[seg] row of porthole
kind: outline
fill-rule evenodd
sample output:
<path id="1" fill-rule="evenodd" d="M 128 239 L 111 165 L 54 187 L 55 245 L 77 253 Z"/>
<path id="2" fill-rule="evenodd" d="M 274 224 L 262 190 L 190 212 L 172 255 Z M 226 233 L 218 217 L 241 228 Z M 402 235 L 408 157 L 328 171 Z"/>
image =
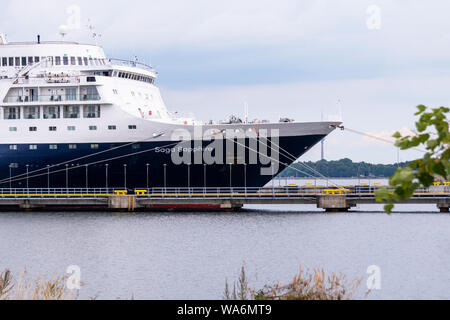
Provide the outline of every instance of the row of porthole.
<path id="1" fill-rule="evenodd" d="M 50 150 L 56 150 L 58 149 L 58 145 L 56 144 L 52 144 L 48 146 Z M 72 150 L 77 149 L 77 145 L 75 144 L 70 144 L 69 143 L 68 148 Z M 9 145 L 9 150 L 18 150 L 18 145 Z M 38 150 L 38 145 L 29 145 L 29 150 Z M 99 145 L 97 144 L 91 144 L 91 149 L 99 149 Z"/>
<path id="2" fill-rule="evenodd" d="M 68 149 L 71 150 L 76 150 L 77 148 L 77 144 L 68 144 Z M 56 150 L 58 149 L 58 145 L 56 144 L 52 144 L 48 146 L 50 150 Z M 38 150 L 38 145 L 32 144 L 30 145 L 29 146 L 29 150 Z M 141 148 L 140 144 L 134 144 L 130 147 L 135 150 Z M 9 145 L 9 149 L 12 150 L 18 150 L 18 145 Z M 99 149 L 99 145 L 97 144 L 91 144 L 90 147 L 92 149 Z"/>
<path id="3" fill-rule="evenodd" d="M 109 125 L 111 126 L 108 126 L 108 130 L 117 130 L 117 126 L 113 125 Z M 128 128 L 130 130 L 136 130 L 138 126 L 134 125 L 129 125 Z M 75 131 L 77 127 L 73 126 L 68 126 L 67 129 L 69 131 Z M 14 132 L 18 132 L 17 127 L 9 127 L 9 131 Z M 29 127 L 29 131 L 31 132 L 35 132 L 37 131 L 37 127 Z M 57 127 L 55 126 L 50 126 L 49 129 L 49 131 L 57 131 Z M 89 126 L 89 130 L 93 131 L 97 130 L 98 127 L 96 126 Z"/>

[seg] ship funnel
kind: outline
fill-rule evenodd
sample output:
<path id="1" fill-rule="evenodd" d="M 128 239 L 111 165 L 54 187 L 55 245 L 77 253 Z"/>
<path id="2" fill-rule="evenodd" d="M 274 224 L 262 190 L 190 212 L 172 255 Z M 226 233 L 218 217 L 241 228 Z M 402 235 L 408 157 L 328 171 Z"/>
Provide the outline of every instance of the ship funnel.
<path id="1" fill-rule="evenodd" d="M 8 44 L 7 40 L 6 39 L 6 35 L 2 33 L 0 33 L 0 45 L 4 45 Z"/>

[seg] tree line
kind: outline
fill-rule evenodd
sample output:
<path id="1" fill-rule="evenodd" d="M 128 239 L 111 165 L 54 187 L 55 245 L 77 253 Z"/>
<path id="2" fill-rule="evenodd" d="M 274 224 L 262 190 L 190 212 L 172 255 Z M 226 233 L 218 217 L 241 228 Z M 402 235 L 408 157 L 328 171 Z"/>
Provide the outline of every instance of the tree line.
<path id="1" fill-rule="evenodd" d="M 315 171 L 319 172 L 324 176 L 336 178 L 363 177 L 389 177 L 393 175 L 398 168 L 402 168 L 407 166 L 410 162 L 404 162 L 393 164 L 374 164 L 363 162 L 354 162 L 347 158 L 335 161 L 322 160 L 315 162 L 296 162 L 290 167 L 285 169 L 278 177 L 296 177 L 300 178 L 307 177 L 318 177 L 318 175 Z"/>

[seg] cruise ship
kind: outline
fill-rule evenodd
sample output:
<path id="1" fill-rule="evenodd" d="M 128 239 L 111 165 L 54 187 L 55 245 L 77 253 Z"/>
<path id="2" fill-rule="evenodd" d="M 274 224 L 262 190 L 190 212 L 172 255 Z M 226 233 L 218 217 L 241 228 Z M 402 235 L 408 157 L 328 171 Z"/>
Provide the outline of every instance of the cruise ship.
<path id="1" fill-rule="evenodd" d="M 108 58 L 101 46 L 64 41 L 42 42 L 39 35 L 33 42 L 8 42 L 4 34 L 0 35 L 0 188 L 123 188 L 131 190 L 138 188 L 211 188 L 262 187 L 335 129 L 340 122 L 296 122 L 287 118 L 276 122 L 231 118 L 227 121 L 202 123 L 191 117 L 184 117 L 167 110 L 157 84 L 157 73 L 153 68 L 138 61 L 127 61 Z"/>

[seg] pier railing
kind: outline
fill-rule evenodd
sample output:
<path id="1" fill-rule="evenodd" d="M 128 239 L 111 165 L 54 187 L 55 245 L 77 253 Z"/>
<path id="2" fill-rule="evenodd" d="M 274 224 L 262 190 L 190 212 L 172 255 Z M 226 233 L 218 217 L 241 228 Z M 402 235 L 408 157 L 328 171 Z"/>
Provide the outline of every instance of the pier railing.
<path id="1" fill-rule="evenodd" d="M 202 188 L 171 188 L 167 187 L 127 189 L 123 188 L 30 188 L 9 188 L 0 189 L 0 198 L 69 198 L 73 199 L 78 198 L 107 198 L 113 196 L 129 196 L 133 195 L 137 198 L 160 199 L 199 199 L 203 198 L 230 199 L 244 199 L 271 198 L 278 199 L 282 198 L 303 199 L 313 199 L 325 195 L 334 196 L 345 195 L 347 199 L 374 199 L 376 190 L 380 187 L 352 187 L 334 188 L 321 186 L 309 187 L 288 187 L 275 187 L 253 188 L 249 187 L 217 188 L 212 187 Z M 438 188 L 419 188 L 414 194 L 414 198 L 450 198 L 450 186 Z"/>

